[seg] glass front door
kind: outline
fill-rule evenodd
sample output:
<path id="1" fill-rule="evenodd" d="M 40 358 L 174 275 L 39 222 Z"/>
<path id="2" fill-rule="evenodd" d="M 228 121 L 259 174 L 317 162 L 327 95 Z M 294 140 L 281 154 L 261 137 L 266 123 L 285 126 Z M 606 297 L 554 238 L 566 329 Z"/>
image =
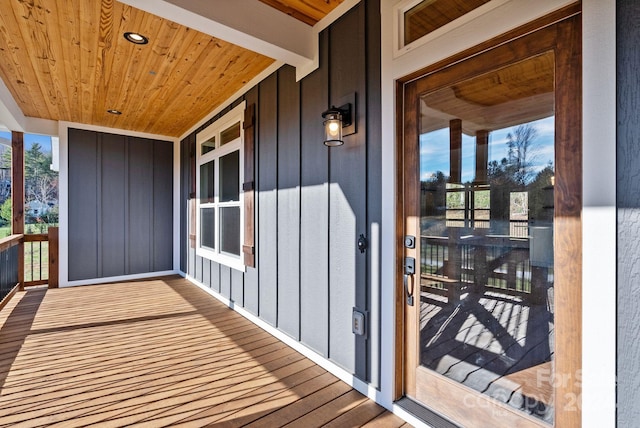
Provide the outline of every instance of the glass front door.
<path id="1" fill-rule="evenodd" d="M 557 371 L 556 357 L 557 305 L 557 288 L 576 286 L 558 281 L 555 251 L 568 252 L 557 240 L 556 174 L 566 177 L 567 167 L 579 171 L 569 158 L 557 163 L 560 140 L 557 131 L 567 124 L 566 106 L 557 112 L 559 55 L 554 46 L 500 61 L 500 48 L 518 50 L 520 41 L 499 48 L 494 57 L 486 53 L 408 84 L 405 89 L 404 136 L 404 233 L 403 258 L 404 274 L 406 395 L 466 426 L 523 426 L 554 425 L 557 409 L 557 379 L 568 375 Z M 578 372 L 568 374 L 577 382 Z"/>
<path id="2" fill-rule="evenodd" d="M 548 53 L 420 96 L 420 218 L 419 222 L 420 242 L 420 365 L 496 400 L 547 421 L 553 421 L 552 389 L 548 381 L 553 369 L 553 219 L 554 155 L 553 55 Z M 505 85 L 509 75 L 519 80 Z M 529 72 L 532 78 L 519 79 Z"/>

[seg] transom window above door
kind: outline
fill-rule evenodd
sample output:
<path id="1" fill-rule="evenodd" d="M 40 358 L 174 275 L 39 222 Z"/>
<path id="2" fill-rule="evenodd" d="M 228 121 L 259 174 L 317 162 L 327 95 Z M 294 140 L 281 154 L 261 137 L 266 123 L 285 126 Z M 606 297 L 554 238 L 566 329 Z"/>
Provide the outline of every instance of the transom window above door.
<path id="1" fill-rule="evenodd" d="M 472 19 L 481 12 L 483 13 L 505 2 L 505 0 L 406 0 L 399 3 L 395 8 L 395 26 L 396 30 L 395 57 L 426 42 L 430 37 L 426 36 L 433 35 L 446 31 L 450 23 L 457 21 L 461 18 Z"/>

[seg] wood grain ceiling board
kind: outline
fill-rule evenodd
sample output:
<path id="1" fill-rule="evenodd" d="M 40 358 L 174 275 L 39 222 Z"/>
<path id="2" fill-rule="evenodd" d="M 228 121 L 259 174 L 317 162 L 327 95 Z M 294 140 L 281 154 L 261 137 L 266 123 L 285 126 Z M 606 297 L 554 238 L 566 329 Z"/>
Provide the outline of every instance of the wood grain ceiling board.
<path id="1" fill-rule="evenodd" d="M 463 132 L 468 135 L 473 135 L 480 130 L 491 131 L 552 116 L 554 112 L 554 52 L 547 52 L 531 58 L 485 74 L 427 93 L 421 97 L 421 129 L 422 133 L 448 127 L 451 119 L 463 119 Z"/>
<path id="2" fill-rule="evenodd" d="M 303 22 L 311 26 L 315 25 L 319 21 L 323 18 L 344 0 L 259 0 L 263 3 L 266 4 Z"/>
<path id="3" fill-rule="evenodd" d="M 180 136 L 271 64 L 272 59 L 112 0 L 0 0 L 0 75 L 25 116 L 110 127 L 169 136 Z M 135 45 L 125 40 L 123 34 L 127 31 L 138 32 L 150 38 L 147 45 Z M 120 116 L 107 113 L 108 108 L 122 111 Z"/>
<path id="4" fill-rule="evenodd" d="M 491 0 L 425 0 L 420 3 L 405 13 L 405 45 L 410 43 L 458 18 L 490 1 Z"/>
<path id="5" fill-rule="evenodd" d="M 484 106 L 494 106 L 513 100 L 527 98 L 535 95 L 552 92 L 554 88 L 554 57 L 553 52 L 548 52 L 524 61 L 516 63 L 493 72 L 460 83 L 452 86 L 455 93 L 456 98 Z"/>

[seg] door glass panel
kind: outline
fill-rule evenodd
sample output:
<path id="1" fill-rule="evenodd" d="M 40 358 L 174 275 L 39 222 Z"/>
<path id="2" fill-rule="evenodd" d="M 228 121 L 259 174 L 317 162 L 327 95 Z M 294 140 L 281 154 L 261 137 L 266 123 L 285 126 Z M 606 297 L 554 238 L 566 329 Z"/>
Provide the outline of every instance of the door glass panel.
<path id="1" fill-rule="evenodd" d="M 419 359 L 422 366 L 516 409 L 548 422 L 553 423 L 554 298 L 553 218 L 554 206 L 554 64 L 552 52 L 422 95 L 420 99 L 420 324 Z"/>

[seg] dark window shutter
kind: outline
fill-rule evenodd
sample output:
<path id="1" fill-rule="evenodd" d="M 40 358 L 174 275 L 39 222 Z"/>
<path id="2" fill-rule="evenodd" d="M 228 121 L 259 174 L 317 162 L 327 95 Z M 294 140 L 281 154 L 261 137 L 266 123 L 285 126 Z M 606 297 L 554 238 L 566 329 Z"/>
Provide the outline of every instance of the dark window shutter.
<path id="1" fill-rule="evenodd" d="M 244 194 L 244 243 L 242 247 L 244 255 L 244 264 L 249 267 L 255 267 L 255 240 L 254 242 L 255 202 L 254 153 L 255 129 L 255 103 L 246 106 L 243 125 L 244 131 L 244 182 L 243 186 Z"/>
<path id="2" fill-rule="evenodd" d="M 196 248 L 196 211 L 197 207 L 196 202 L 196 149 L 197 151 L 195 137 L 189 141 L 188 146 L 189 151 L 190 173 L 189 198 L 190 224 L 189 236 L 190 248 Z"/>

